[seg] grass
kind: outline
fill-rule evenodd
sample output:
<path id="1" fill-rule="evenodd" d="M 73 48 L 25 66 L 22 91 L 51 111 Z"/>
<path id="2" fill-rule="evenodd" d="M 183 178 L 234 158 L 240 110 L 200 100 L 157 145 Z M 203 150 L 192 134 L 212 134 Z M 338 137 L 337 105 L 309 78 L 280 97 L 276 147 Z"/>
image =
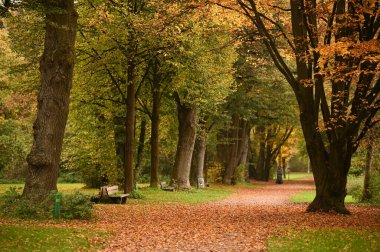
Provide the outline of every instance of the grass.
<path id="1" fill-rule="evenodd" d="M 230 187 L 219 185 L 212 185 L 212 187 L 203 189 L 194 189 L 187 191 L 176 191 L 172 192 L 168 191 L 164 191 L 160 189 L 144 188 L 138 191 L 145 198 L 137 200 L 131 199 L 129 204 L 166 204 L 188 204 L 192 205 L 199 204 L 220 200 L 225 198 L 234 192 L 234 189 Z"/>
<path id="2" fill-rule="evenodd" d="M 99 190 L 97 189 L 86 189 L 84 184 L 80 183 L 58 183 L 58 189 L 60 192 L 67 193 L 73 193 L 76 191 L 78 191 L 84 194 L 88 195 L 92 195 L 97 194 Z M 21 194 L 24 186 L 24 184 L 0 184 L 0 195 L 6 192 L 11 187 L 16 187 L 17 191 Z"/>
<path id="3" fill-rule="evenodd" d="M 311 203 L 313 199 L 314 199 L 316 194 L 315 191 L 302 191 L 302 192 L 295 194 L 291 196 L 290 201 L 294 203 Z M 345 199 L 345 203 L 355 203 L 357 202 L 351 195 L 347 195 Z"/>
<path id="4" fill-rule="evenodd" d="M 233 187 L 221 185 L 212 185 L 211 187 L 203 189 L 193 189 L 189 191 L 181 191 L 169 192 L 158 189 L 152 189 L 148 187 L 144 187 L 138 191 L 144 198 L 139 200 L 129 199 L 128 202 L 134 204 L 200 204 L 223 199 L 231 194 L 238 188 L 255 188 L 259 186 L 250 184 L 250 185 L 245 184 L 243 185 L 238 185 Z M 75 183 L 58 183 L 58 190 L 64 194 L 69 194 L 78 191 L 86 195 L 97 195 L 100 189 L 84 189 L 85 184 Z M 15 187 L 19 193 L 22 193 L 24 184 L 0 184 L 0 196 L 6 192 L 11 187 Z"/>
<path id="5" fill-rule="evenodd" d="M 297 232 L 291 231 L 286 237 L 273 237 L 268 240 L 268 251 L 273 251 L 278 252 L 285 251 L 289 252 L 296 251 L 320 252 L 341 251 L 359 251 L 363 252 L 368 251 L 380 251 L 380 230 L 357 230 L 335 229 L 329 229 L 325 228 L 320 230 L 312 230 Z"/>
<path id="6" fill-rule="evenodd" d="M 106 235 L 103 233 L 99 233 L 83 229 L 49 227 L 27 226 L 29 227 L 21 226 L 13 226 L 7 225 L 5 226 L 0 226 L 0 237 L 1 251 L 80 251 L 97 251 L 100 247 L 100 243 L 94 243 L 95 238 Z"/>
<path id="7" fill-rule="evenodd" d="M 291 179 L 289 180 L 299 179 L 312 178 L 313 176 L 313 174 L 312 173 L 302 172 L 290 172 L 290 174 L 286 174 L 286 178 L 285 180 Z"/>

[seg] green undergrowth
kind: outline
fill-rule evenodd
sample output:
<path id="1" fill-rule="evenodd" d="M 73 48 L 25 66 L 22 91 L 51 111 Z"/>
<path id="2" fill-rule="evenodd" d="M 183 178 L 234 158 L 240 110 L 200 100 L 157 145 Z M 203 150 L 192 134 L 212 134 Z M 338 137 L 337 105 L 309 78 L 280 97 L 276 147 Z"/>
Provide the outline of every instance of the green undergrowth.
<path id="1" fill-rule="evenodd" d="M 51 192 L 45 199 L 35 198 L 22 198 L 20 192 L 14 187 L 12 187 L 0 195 L 0 217 L 6 217 L 25 219 L 49 219 L 53 218 L 53 215 L 55 203 L 55 193 Z M 64 219 L 90 219 L 92 216 L 93 204 L 90 200 L 90 196 L 81 193 L 77 191 L 62 194 L 60 205 L 60 217 Z"/>
<path id="2" fill-rule="evenodd" d="M 311 203 L 314 199 L 316 194 L 315 191 L 303 191 L 301 192 L 300 192 L 291 196 L 290 201 L 293 203 Z M 351 195 L 347 195 L 345 199 L 345 203 L 357 203 L 357 199 L 356 201 Z"/>
<path id="3" fill-rule="evenodd" d="M 14 251 L 96 251 L 101 248 L 101 243 L 94 241 L 105 239 L 106 234 L 85 229 L 63 228 L 43 226 L 16 226 L 6 225 L 4 226 L 0 226 L 0 237 L 1 251 L 7 252 Z M 102 236 L 102 239 L 98 238 Z"/>
<path id="4" fill-rule="evenodd" d="M 297 232 L 295 231 L 291 231 L 285 236 L 271 237 L 267 243 L 267 250 L 274 252 L 288 252 L 297 251 L 301 252 L 305 251 L 312 252 L 318 252 L 351 251 L 355 252 L 380 251 L 380 230 L 363 230 L 329 229 L 325 228 L 318 230 L 310 230 Z"/>

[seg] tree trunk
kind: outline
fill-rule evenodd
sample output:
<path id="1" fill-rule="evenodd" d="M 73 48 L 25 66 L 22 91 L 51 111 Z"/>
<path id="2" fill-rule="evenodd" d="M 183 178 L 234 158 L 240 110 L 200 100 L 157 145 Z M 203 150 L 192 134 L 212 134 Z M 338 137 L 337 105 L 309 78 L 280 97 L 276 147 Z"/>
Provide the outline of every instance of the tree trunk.
<path id="1" fill-rule="evenodd" d="M 128 67 L 127 71 L 128 73 L 127 92 L 127 97 L 126 120 L 126 144 L 125 148 L 126 154 L 125 153 L 124 175 L 124 193 L 131 193 L 134 189 L 134 169 L 133 169 L 135 141 L 135 87 L 134 80 L 135 82 L 134 74 L 135 68 L 133 59 L 128 63 Z"/>
<path id="2" fill-rule="evenodd" d="M 37 117 L 33 127 L 34 131 L 34 139 L 31 151 L 27 158 L 28 166 L 28 173 L 23 193 L 23 197 L 30 199 L 36 199 L 36 202 L 47 197 L 50 191 L 57 190 L 57 181 L 59 169 L 59 164 L 62 146 L 69 110 L 70 91 L 72 86 L 73 71 L 75 56 L 75 40 L 77 21 L 77 14 L 74 8 L 74 1 L 58 0 L 56 1 L 49 1 L 45 5 L 46 16 L 45 31 L 45 45 L 43 54 L 40 60 L 41 86 L 38 98 L 38 104 Z"/>
<path id="3" fill-rule="evenodd" d="M 232 178 L 235 172 L 239 159 L 238 153 L 239 151 L 239 140 L 240 142 L 239 135 L 240 117 L 238 114 L 234 114 L 232 118 L 232 127 L 230 131 L 232 132 L 229 145 L 228 144 L 229 148 L 228 159 L 223 178 L 223 184 L 232 184 Z"/>
<path id="4" fill-rule="evenodd" d="M 314 179 L 316 187 L 316 196 L 312 203 L 308 206 L 307 211 L 311 212 L 318 211 L 325 211 L 323 212 L 335 211 L 341 213 L 347 214 L 350 212 L 345 208 L 344 201 L 346 194 L 346 188 L 348 171 L 351 164 L 352 150 L 352 145 L 349 140 L 344 139 L 330 144 L 330 151 L 328 157 L 326 155 L 321 135 L 314 133 L 316 129 L 306 122 L 312 118 L 306 113 L 301 113 L 301 123 L 303 130 L 311 163 L 313 170 Z"/>
<path id="5" fill-rule="evenodd" d="M 364 182 L 363 187 L 362 200 L 364 201 L 368 201 L 372 199 L 372 194 L 370 188 L 371 166 L 372 167 L 373 148 L 372 144 L 374 144 L 370 141 L 369 140 L 366 150 L 366 163 L 364 173 Z"/>
<path id="6" fill-rule="evenodd" d="M 158 188 L 159 172 L 159 126 L 160 120 L 159 116 L 160 106 L 160 87 L 159 82 L 154 82 L 152 86 L 152 94 L 153 98 L 152 111 L 151 141 L 151 170 L 150 183 L 150 187 L 154 188 Z"/>
<path id="7" fill-rule="evenodd" d="M 173 172 L 172 181 L 179 189 L 186 189 L 191 187 L 189 179 L 192 156 L 195 142 L 196 134 L 196 128 L 197 112 L 195 108 L 180 104 L 177 98 L 178 119 L 179 125 L 179 134 L 177 148 L 175 164 Z"/>
<path id="8" fill-rule="evenodd" d="M 287 173 L 287 163 L 285 158 L 281 158 L 282 162 L 283 177 L 285 179 L 286 179 Z"/>
<path id="9" fill-rule="evenodd" d="M 191 174 L 190 181 L 192 186 L 198 187 L 198 179 L 204 178 L 205 155 L 206 154 L 207 138 L 204 133 L 204 135 L 198 135 L 196 139 L 193 155 L 193 158 L 191 168 Z"/>
<path id="10" fill-rule="evenodd" d="M 139 143 L 137 153 L 136 163 L 135 170 L 135 179 L 140 178 L 141 174 L 141 167 L 142 157 L 144 149 L 145 141 L 145 135 L 147 123 L 145 119 L 142 119 L 140 126 L 140 130 Z"/>
<path id="11" fill-rule="evenodd" d="M 255 128 L 258 135 L 259 141 L 259 151 L 257 163 L 255 171 L 255 175 L 256 175 L 255 179 L 262 181 L 265 181 L 265 170 L 266 150 L 265 131 L 265 127 L 263 126 L 259 126 Z"/>
<path id="12" fill-rule="evenodd" d="M 124 117 L 114 116 L 113 120 L 114 126 L 114 136 L 115 148 L 117 159 L 117 170 L 119 175 L 120 173 L 120 177 L 121 179 L 121 174 L 123 174 L 123 170 L 125 161 L 125 145 L 126 139 L 125 132 L 126 134 L 125 125 L 125 119 Z M 120 182 L 118 178 L 118 182 L 123 183 L 123 179 Z"/>
<path id="13" fill-rule="evenodd" d="M 270 177 L 270 171 L 273 166 L 275 159 L 275 158 L 272 154 L 273 143 L 271 142 L 267 142 L 266 145 L 265 157 L 264 168 L 264 181 L 269 181 Z"/>

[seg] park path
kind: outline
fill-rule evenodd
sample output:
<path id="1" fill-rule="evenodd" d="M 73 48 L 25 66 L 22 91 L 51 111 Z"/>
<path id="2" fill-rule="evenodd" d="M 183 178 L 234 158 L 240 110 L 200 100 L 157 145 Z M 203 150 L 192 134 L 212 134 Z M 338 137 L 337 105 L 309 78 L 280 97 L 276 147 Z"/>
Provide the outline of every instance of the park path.
<path id="1" fill-rule="evenodd" d="M 265 251 L 266 241 L 270 236 L 282 235 L 290 229 L 297 230 L 328 227 L 351 228 L 380 228 L 380 207 L 349 207 L 353 214 L 349 216 L 315 213 L 311 214 L 305 212 L 306 204 L 290 204 L 288 200 L 291 195 L 296 192 L 313 188 L 313 180 L 304 180 L 287 181 L 282 185 L 276 185 L 272 182 L 263 184 L 262 188 L 254 188 L 238 189 L 237 193 L 221 201 L 197 206 L 181 205 L 171 205 L 165 206 L 153 205 L 108 205 L 98 206 L 96 211 L 97 219 L 95 223 L 89 224 L 95 228 L 112 233 L 112 239 L 108 239 L 104 246 L 103 251 Z"/>
<path id="2" fill-rule="evenodd" d="M 236 193 L 233 194 L 225 199 L 221 201 L 213 203 L 217 205 L 236 206 L 242 206 L 246 205 L 255 206 L 271 206 L 290 205 L 290 198 L 292 195 L 302 191 L 308 190 L 312 190 L 315 188 L 314 183 L 312 178 L 306 178 L 308 179 L 296 180 L 285 180 L 285 184 L 276 184 L 273 182 L 260 182 L 256 181 L 253 183 L 261 187 L 253 189 L 247 188 L 239 188 Z"/>

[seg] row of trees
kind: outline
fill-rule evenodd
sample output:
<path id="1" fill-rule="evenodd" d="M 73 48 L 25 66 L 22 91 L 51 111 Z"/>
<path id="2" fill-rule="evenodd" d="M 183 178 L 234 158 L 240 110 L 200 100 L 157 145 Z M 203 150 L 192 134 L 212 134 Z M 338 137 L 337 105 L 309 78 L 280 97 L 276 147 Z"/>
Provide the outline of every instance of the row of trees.
<path id="1" fill-rule="evenodd" d="M 299 106 L 301 126 L 316 182 L 317 196 L 308 209 L 312 211 L 317 210 L 347 212 L 344 206 L 347 176 L 352 156 L 369 129 L 375 125 L 379 102 L 378 59 L 377 18 L 377 2 L 362 3 L 339 1 L 330 3 L 311 1 L 293 0 L 288 4 L 277 4 L 252 1 L 201 3 L 189 1 L 86 1 L 75 4 L 71 1 L 27 1 L 16 4 L 11 1 L 4 5 L 4 44 L 11 49 L 6 56 L 19 61 L 14 69 L 28 69 L 21 79 L 28 83 L 36 77 L 37 55 L 43 52 L 39 65 L 41 79 L 32 151 L 28 156 L 28 177 L 23 196 L 39 195 L 43 197 L 56 188 L 63 138 L 68 114 L 70 90 L 72 85 L 74 59 L 76 63 L 71 109 L 61 165 L 66 169 L 79 170 L 90 180 L 102 178 L 123 184 L 126 192 L 133 191 L 135 180 L 148 173 L 151 187 L 157 187 L 160 173 L 170 175 L 172 182 L 180 188 L 188 188 L 203 176 L 205 168 L 222 167 L 220 173 L 223 183 L 230 184 L 238 177 L 240 167 L 262 181 L 270 178 L 270 169 L 294 129 L 295 105 Z M 27 97 L 33 96 L 33 92 L 27 92 Z M 150 151 L 145 145 L 150 141 Z M 13 74 L 20 77 L 20 70 Z"/>

